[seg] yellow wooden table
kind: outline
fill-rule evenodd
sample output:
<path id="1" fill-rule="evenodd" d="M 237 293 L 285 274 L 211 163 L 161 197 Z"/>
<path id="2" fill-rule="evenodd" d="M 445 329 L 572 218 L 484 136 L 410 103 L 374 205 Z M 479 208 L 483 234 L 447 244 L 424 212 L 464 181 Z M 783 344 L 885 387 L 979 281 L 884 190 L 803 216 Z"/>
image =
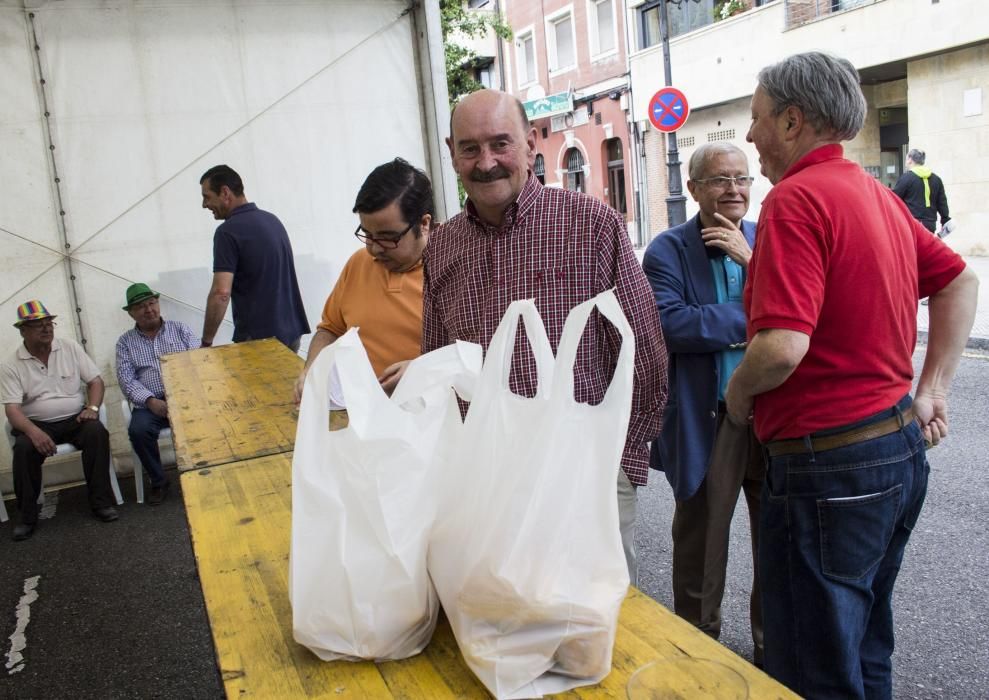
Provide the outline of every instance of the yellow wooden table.
<path id="1" fill-rule="evenodd" d="M 298 413 L 293 400 L 293 385 L 303 365 L 303 360 L 276 339 L 265 339 L 163 356 L 161 363 L 163 380 L 165 385 L 178 467 L 182 470 L 201 468 L 293 450 Z"/>
<path id="2" fill-rule="evenodd" d="M 293 640 L 287 582 L 291 518 L 291 453 L 285 453 L 182 474 L 182 485 L 200 577 L 227 697 L 289 698 L 298 697 L 367 698 L 483 698 L 489 695 L 464 663 L 448 624 L 441 618 L 433 638 L 423 653 L 404 661 L 381 663 L 324 662 Z M 601 684 L 566 693 L 567 697 L 624 698 L 627 680 L 637 669 L 652 661 L 690 657 L 716 660 L 740 673 L 748 682 L 750 698 L 795 698 L 788 690 L 633 587 L 622 608 L 613 659 L 613 671 Z M 683 677 L 680 698 L 713 697 L 692 678 Z"/>

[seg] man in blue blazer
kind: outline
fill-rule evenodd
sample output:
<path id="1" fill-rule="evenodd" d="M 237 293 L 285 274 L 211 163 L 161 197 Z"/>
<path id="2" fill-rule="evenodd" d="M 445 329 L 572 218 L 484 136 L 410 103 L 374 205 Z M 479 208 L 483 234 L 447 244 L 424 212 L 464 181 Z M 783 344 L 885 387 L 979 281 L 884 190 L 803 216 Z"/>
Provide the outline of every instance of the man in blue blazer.
<path id="1" fill-rule="evenodd" d="M 755 240 L 756 223 L 742 220 L 748 208 L 751 182 L 746 155 L 729 143 L 708 143 L 697 149 L 690 159 L 688 189 L 701 209 L 696 217 L 657 236 L 647 248 L 642 265 L 654 291 L 669 355 L 669 394 L 661 435 L 651 446 L 651 467 L 664 471 L 677 499 L 672 529 L 674 612 L 716 639 L 719 635 L 728 555 L 730 525 L 740 491 L 744 492 L 748 507 L 755 563 L 760 493 L 765 472 L 761 451 L 750 426 L 739 426 L 726 417 L 724 394 L 729 378 L 745 352 L 746 328 L 742 299 L 746 270 Z M 762 664 L 762 631 L 758 576 L 754 576 L 750 608 L 755 663 Z"/>

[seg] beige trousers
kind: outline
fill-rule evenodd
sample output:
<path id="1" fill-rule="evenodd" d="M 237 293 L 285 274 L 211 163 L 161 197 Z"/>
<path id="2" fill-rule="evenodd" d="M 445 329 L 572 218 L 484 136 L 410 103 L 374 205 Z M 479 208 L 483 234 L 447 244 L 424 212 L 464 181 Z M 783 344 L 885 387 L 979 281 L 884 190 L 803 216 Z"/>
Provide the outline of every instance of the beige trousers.
<path id="1" fill-rule="evenodd" d="M 637 560 L 634 543 L 635 527 L 637 508 L 637 487 L 630 482 L 623 469 L 619 468 L 618 472 L 617 495 L 618 500 L 620 532 L 631 585 L 638 587 L 638 571 Z"/>

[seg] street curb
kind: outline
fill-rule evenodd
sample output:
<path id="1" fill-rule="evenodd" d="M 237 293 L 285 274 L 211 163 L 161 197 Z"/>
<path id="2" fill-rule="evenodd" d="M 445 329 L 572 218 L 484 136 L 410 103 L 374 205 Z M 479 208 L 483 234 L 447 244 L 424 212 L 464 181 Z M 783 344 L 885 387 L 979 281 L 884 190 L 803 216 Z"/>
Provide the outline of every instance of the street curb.
<path id="1" fill-rule="evenodd" d="M 971 350 L 989 351 L 989 338 L 977 337 L 969 337 L 966 343 L 966 349 Z M 926 345 L 928 341 L 928 331 L 918 330 L 918 343 Z"/>

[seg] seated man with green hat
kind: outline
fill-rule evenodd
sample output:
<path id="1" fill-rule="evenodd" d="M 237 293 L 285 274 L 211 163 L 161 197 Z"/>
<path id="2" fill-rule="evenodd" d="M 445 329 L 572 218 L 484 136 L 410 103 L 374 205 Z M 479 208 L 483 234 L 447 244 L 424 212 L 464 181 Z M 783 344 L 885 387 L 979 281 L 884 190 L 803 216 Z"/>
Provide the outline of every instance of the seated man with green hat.
<path id="1" fill-rule="evenodd" d="M 150 478 L 151 488 L 148 500 L 149 505 L 159 505 L 166 496 L 170 484 L 164 473 L 157 441 L 162 430 L 170 425 L 165 391 L 161 375 L 159 359 L 165 354 L 200 348 L 200 338 L 184 323 L 162 319 L 159 307 L 159 294 L 143 283 L 136 283 L 127 288 L 125 309 L 135 322 L 135 326 L 120 337 L 116 346 L 116 370 L 121 391 L 133 408 L 128 434 L 134 450 Z"/>

